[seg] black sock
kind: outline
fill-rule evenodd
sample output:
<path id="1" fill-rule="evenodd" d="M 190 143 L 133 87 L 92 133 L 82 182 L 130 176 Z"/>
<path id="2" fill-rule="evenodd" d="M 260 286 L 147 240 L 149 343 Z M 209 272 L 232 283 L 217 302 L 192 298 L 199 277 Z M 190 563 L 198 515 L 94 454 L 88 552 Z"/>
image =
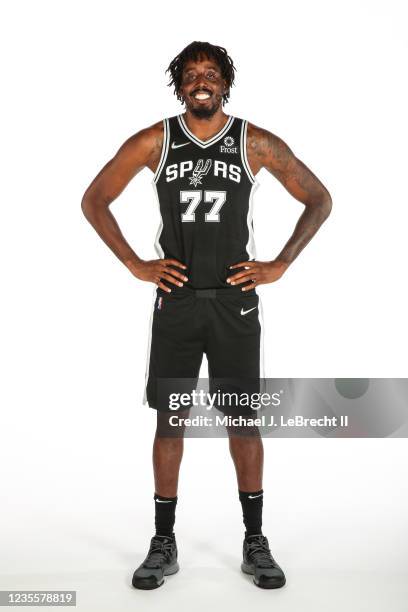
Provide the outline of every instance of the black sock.
<path id="1" fill-rule="evenodd" d="M 154 497 L 155 503 L 155 519 L 156 535 L 172 536 L 175 522 L 175 512 L 177 501 L 177 496 L 172 498 L 161 496 L 155 493 Z"/>
<path id="2" fill-rule="evenodd" d="M 263 489 L 255 492 L 247 492 L 239 491 L 239 497 L 242 507 L 243 519 L 246 529 L 246 536 L 262 534 L 262 518 L 263 496 Z"/>

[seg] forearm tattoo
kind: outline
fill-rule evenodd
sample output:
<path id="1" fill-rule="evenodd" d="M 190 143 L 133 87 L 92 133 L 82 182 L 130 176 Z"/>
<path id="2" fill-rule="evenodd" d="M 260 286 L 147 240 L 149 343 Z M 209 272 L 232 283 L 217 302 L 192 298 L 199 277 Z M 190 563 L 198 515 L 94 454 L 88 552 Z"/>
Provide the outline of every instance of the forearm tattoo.
<path id="1" fill-rule="evenodd" d="M 289 263 L 293 261 L 316 233 L 331 211 L 331 198 L 329 193 L 322 183 L 304 163 L 298 159 L 284 141 L 275 135 L 265 130 L 252 126 L 248 134 L 248 155 L 256 173 L 263 166 L 278 179 L 291 195 L 304 204 L 306 208 L 300 218 L 291 237 L 279 255 L 277 259 Z"/>

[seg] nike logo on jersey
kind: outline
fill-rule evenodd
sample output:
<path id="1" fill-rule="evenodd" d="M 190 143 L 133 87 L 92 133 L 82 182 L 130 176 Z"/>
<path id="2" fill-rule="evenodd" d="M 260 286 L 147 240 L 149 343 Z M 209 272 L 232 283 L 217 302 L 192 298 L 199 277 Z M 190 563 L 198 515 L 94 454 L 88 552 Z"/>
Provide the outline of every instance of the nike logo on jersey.
<path id="1" fill-rule="evenodd" d="M 190 144 L 190 142 L 183 143 L 181 144 L 177 144 L 173 141 L 170 148 L 175 149 L 182 147 L 183 147 Z"/>
<path id="2" fill-rule="evenodd" d="M 245 315 L 252 311 L 253 310 L 254 310 L 258 307 L 254 307 L 250 309 L 245 311 L 242 307 L 241 309 L 241 313 L 239 314 L 244 315 Z"/>
<path id="3" fill-rule="evenodd" d="M 262 492 L 261 494 L 255 495 L 250 495 L 249 494 L 248 499 L 252 499 L 257 498 L 263 495 Z"/>

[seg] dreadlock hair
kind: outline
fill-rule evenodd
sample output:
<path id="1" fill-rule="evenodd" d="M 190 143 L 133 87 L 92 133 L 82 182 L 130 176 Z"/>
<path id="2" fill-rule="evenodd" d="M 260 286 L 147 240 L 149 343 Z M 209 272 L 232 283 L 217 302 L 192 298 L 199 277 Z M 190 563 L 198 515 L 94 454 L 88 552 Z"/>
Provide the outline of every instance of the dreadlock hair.
<path id="1" fill-rule="evenodd" d="M 194 41 L 182 50 L 170 63 L 166 71 L 170 73 L 170 80 L 167 86 L 174 86 L 174 92 L 178 100 L 183 101 L 180 91 L 183 70 L 187 61 L 198 61 L 200 57 L 204 56 L 215 61 L 220 68 L 221 74 L 227 85 L 227 90 L 223 97 L 223 105 L 227 102 L 230 96 L 230 89 L 234 83 L 235 73 L 236 69 L 231 58 L 228 54 L 225 48 L 211 44 L 207 42 Z"/>

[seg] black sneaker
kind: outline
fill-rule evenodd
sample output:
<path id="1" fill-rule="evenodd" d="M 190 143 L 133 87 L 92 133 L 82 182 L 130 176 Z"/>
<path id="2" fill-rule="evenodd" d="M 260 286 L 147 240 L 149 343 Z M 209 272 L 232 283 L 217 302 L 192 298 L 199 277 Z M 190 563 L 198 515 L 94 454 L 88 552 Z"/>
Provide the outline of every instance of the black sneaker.
<path id="1" fill-rule="evenodd" d="M 171 537 L 167 536 L 155 535 L 151 540 L 149 551 L 147 557 L 139 567 L 134 571 L 132 582 L 134 588 L 148 590 L 157 588 L 163 584 L 164 580 L 164 576 L 176 573 L 179 569 L 177 558 L 177 547 L 174 533 Z"/>
<path id="2" fill-rule="evenodd" d="M 269 546 L 267 538 L 260 533 L 259 535 L 246 536 L 243 543 L 243 561 L 241 568 L 243 572 L 254 576 L 253 581 L 259 587 L 268 589 L 277 588 L 284 586 L 286 579 L 282 570 L 273 558 Z"/>

